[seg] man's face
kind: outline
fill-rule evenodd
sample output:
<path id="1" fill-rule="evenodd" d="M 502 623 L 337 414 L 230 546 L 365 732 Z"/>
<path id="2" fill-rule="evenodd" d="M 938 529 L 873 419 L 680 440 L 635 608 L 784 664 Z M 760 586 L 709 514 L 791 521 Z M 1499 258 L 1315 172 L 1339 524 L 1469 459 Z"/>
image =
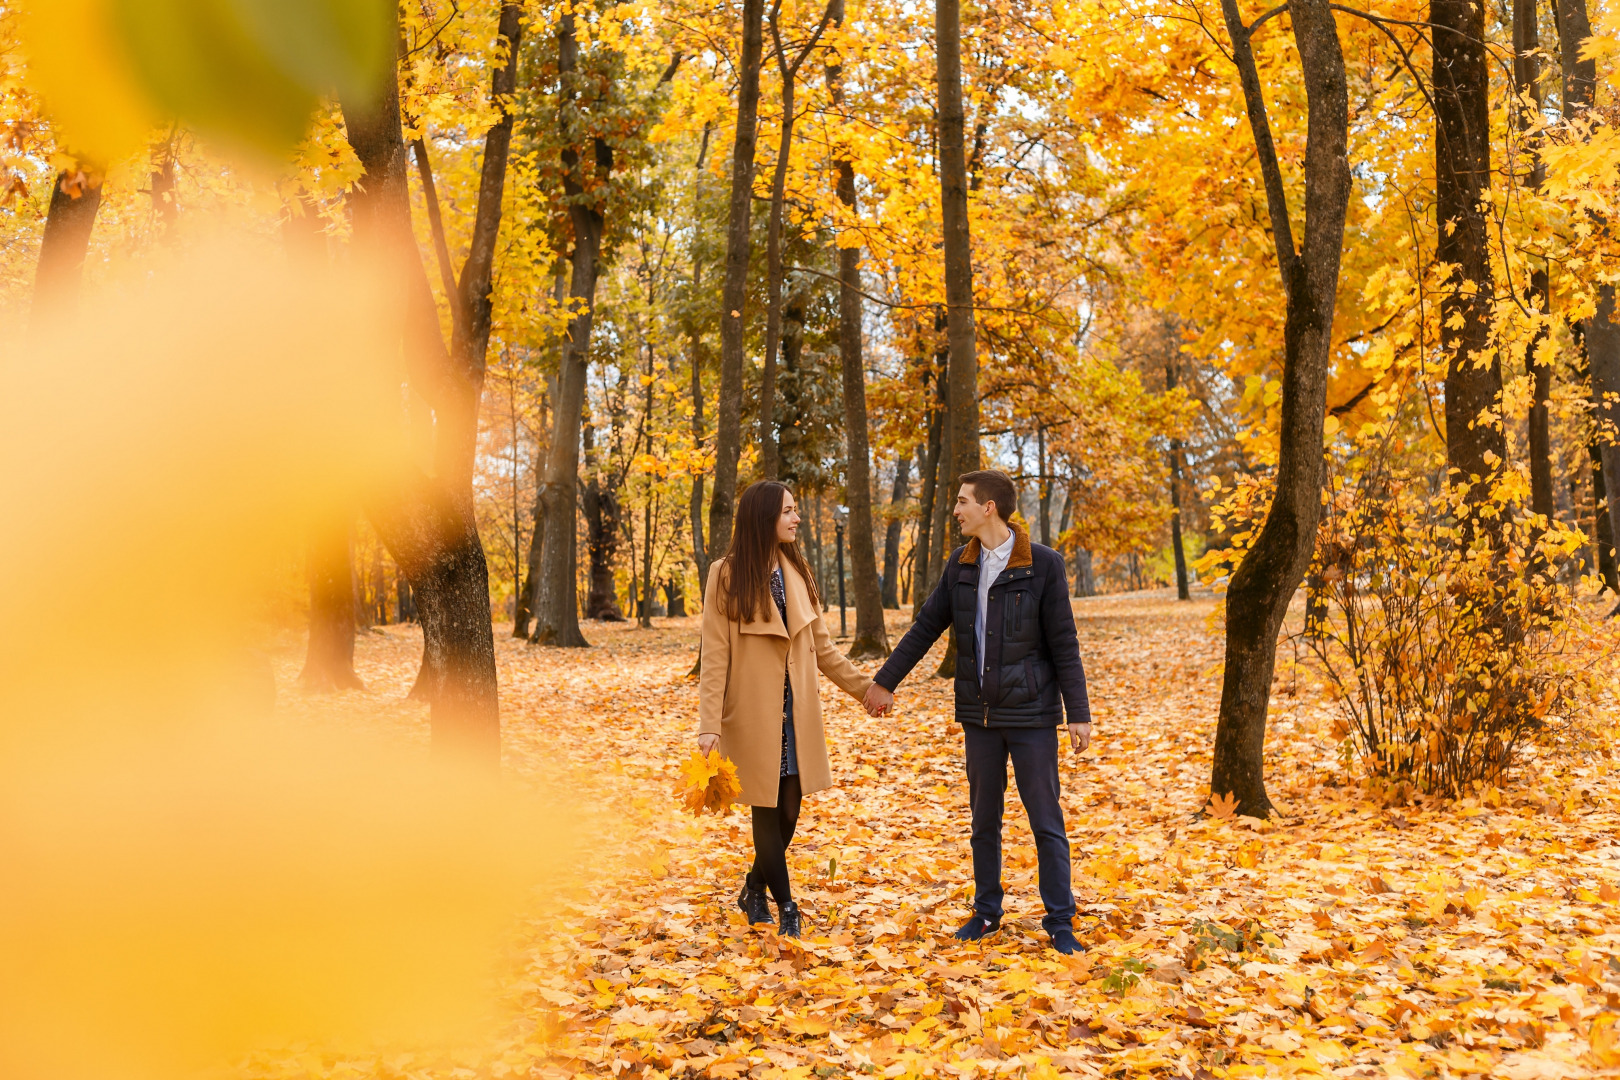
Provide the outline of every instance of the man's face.
<path id="1" fill-rule="evenodd" d="M 997 515 L 994 502 L 979 503 L 972 484 L 963 484 L 959 491 L 954 512 L 954 516 L 963 534 L 969 536 L 978 536 L 982 528 Z"/>

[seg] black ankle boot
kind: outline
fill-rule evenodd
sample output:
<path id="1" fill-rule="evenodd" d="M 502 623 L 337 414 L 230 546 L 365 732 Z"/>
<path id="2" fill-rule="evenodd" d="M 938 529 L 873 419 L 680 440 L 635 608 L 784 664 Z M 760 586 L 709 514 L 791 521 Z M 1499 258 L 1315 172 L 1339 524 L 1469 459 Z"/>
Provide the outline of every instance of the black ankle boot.
<path id="1" fill-rule="evenodd" d="M 746 880 L 738 899 L 738 905 L 744 913 L 750 925 L 772 922 L 768 901 L 765 891 L 752 885 Z"/>
<path id="2" fill-rule="evenodd" d="M 798 905 L 793 900 L 779 905 L 780 918 L 779 935 L 783 937 L 799 938 L 801 931 L 801 914 Z"/>

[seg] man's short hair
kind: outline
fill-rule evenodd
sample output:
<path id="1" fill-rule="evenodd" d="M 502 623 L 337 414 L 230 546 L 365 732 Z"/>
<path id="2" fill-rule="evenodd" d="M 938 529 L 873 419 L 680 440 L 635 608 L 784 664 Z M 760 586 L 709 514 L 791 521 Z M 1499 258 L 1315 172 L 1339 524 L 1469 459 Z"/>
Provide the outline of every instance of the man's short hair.
<path id="1" fill-rule="evenodd" d="M 1000 470 L 978 470 L 962 474 L 958 479 L 958 485 L 971 485 L 976 500 L 981 504 L 993 501 L 998 515 L 1003 522 L 1008 521 L 1017 508 L 1017 489 L 1010 475 Z"/>

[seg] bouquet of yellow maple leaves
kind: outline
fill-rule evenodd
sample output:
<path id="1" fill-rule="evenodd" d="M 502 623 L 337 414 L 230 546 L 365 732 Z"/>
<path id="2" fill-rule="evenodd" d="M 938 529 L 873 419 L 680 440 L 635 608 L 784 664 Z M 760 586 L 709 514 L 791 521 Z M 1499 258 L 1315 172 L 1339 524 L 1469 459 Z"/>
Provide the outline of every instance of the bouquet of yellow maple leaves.
<path id="1" fill-rule="evenodd" d="M 726 814 L 741 791 L 735 764 L 729 759 L 721 756 L 717 748 L 706 755 L 696 750 L 681 766 L 682 782 L 676 791 L 686 809 L 697 817 L 707 810 L 721 816 Z"/>

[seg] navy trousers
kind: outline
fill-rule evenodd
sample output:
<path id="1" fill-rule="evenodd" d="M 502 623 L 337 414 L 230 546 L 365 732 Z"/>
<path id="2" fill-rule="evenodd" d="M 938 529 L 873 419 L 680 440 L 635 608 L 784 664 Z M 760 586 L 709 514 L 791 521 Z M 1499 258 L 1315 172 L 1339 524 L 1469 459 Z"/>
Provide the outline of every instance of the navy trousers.
<path id="1" fill-rule="evenodd" d="M 1070 852 L 1060 800 L 1057 728 L 982 727 L 964 723 L 966 763 L 970 791 L 971 841 L 975 883 L 975 912 L 994 922 L 1001 918 L 1004 893 L 1001 878 L 1001 829 L 1007 783 L 1007 764 L 1010 757 L 1018 791 L 1026 809 L 1037 850 L 1039 888 L 1046 913 L 1041 925 L 1050 933 L 1058 926 L 1071 927 L 1076 910 L 1071 884 Z"/>

